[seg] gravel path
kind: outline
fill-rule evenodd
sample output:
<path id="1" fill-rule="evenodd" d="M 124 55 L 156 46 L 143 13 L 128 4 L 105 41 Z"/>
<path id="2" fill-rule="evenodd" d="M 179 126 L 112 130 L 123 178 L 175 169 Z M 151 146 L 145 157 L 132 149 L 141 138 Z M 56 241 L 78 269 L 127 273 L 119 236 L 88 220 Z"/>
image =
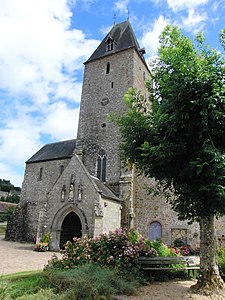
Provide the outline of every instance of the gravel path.
<path id="1" fill-rule="evenodd" d="M 52 256 L 54 252 L 37 252 L 33 251 L 34 244 L 23 243 L 4 241 L 2 237 L 0 237 L 0 276 L 3 275 L 9 274 L 26 271 L 37 270 L 42 269 L 46 265 L 48 261 Z"/>
<path id="2" fill-rule="evenodd" d="M 202 295 L 194 294 L 190 292 L 190 287 L 196 283 L 196 280 L 173 280 L 175 281 L 161 282 L 157 282 L 141 288 L 137 290 L 137 295 L 133 296 L 120 296 L 116 297 L 116 300 L 224 300 L 225 296 L 219 295 L 208 296 Z"/>

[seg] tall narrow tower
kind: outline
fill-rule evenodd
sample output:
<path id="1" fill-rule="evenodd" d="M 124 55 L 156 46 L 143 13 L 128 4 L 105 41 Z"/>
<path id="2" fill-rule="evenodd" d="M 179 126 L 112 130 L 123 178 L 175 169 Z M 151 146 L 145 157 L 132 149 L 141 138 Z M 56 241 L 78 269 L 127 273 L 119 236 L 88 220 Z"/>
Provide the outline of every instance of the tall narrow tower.
<path id="1" fill-rule="evenodd" d="M 126 110 L 124 103 L 123 98 L 129 87 L 134 87 L 141 91 L 144 96 L 147 93 L 144 82 L 145 78 L 149 73 L 148 68 L 144 59 L 144 49 L 140 48 L 129 21 L 114 25 L 113 27 L 100 44 L 91 56 L 85 63 L 85 67 L 80 111 L 77 144 L 77 153 L 82 153 L 83 162 L 90 173 L 111 186 L 119 195 L 119 184 L 122 172 L 119 149 L 120 139 L 120 135 L 117 126 L 108 120 L 107 115 L 113 112 L 121 113 Z"/>

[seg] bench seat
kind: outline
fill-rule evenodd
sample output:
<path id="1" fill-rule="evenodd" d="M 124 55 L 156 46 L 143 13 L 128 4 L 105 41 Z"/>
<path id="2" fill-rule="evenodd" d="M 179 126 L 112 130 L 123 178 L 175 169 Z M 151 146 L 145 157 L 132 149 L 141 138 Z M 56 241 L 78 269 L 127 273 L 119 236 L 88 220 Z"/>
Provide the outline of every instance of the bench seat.
<path id="1" fill-rule="evenodd" d="M 142 269 L 146 271 L 161 270 L 188 270 L 188 276 L 189 274 L 190 276 L 189 271 L 199 270 L 200 269 L 199 265 L 193 258 L 193 257 L 176 256 L 166 257 L 148 257 L 140 256 L 139 258 L 139 262 L 141 266 Z"/>

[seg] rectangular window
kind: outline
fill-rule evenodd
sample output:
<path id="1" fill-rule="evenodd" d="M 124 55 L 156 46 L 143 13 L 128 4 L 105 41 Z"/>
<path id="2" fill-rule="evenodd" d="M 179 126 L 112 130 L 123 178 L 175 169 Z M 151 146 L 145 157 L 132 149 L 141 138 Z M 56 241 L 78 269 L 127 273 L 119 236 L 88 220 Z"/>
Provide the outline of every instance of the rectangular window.
<path id="1" fill-rule="evenodd" d="M 39 173 L 39 180 L 42 180 L 43 172 L 43 168 L 41 166 Z"/>
<path id="2" fill-rule="evenodd" d="M 62 164 L 60 167 L 60 174 L 62 174 L 64 170 L 64 166 Z"/>
<path id="3" fill-rule="evenodd" d="M 110 63 L 107 63 L 106 68 L 106 74 L 109 74 L 110 72 Z"/>

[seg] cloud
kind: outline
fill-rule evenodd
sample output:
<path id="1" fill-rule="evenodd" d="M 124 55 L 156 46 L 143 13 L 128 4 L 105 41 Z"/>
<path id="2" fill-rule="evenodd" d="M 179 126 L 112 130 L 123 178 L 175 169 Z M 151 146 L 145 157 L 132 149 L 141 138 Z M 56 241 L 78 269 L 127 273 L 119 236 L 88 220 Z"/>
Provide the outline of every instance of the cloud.
<path id="1" fill-rule="evenodd" d="M 121 13 L 128 13 L 128 6 L 129 0 L 120 0 L 116 2 L 115 3 L 115 9 Z"/>
<path id="2" fill-rule="evenodd" d="M 169 20 L 166 19 L 162 16 L 160 16 L 153 24 L 150 30 L 145 32 L 141 40 L 141 45 L 143 45 L 145 47 L 148 58 L 149 56 L 151 57 L 156 55 L 158 47 L 159 47 L 159 37 L 164 28 L 168 23 L 169 25 Z"/>
<path id="3" fill-rule="evenodd" d="M 183 27 L 188 31 L 192 31 L 190 32 L 196 33 L 200 31 L 202 31 L 204 25 L 204 21 L 208 20 L 207 19 L 207 14 L 204 12 L 201 14 L 197 12 L 193 9 L 189 9 L 188 11 L 188 15 L 185 19 L 183 16 L 182 21 L 182 27 Z"/>
<path id="4" fill-rule="evenodd" d="M 69 30 L 71 14 L 68 6 L 65 1 L 55 0 L 44 1 L 24 0 L 19 1 L 15 0 L 3 0 L 1 4 L 0 19 L 0 27 L 5 29 L 0 31 L 1 44 L 0 53 L 0 73 L 5 75 L 0 77 L 0 86 L 15 93 L 22 93 L 26 92 L 32 96 L 33 101 L 39 101 L 40 95 L 47 100 L 43 95 L 51 92 L 50 83 L 59 83 L 65 80 L 65 74 L 81 68 L 83 62 L 97 45 L 95 40 L 86 40 L 84 35 L 80 30 Z"/>
<path id="5" fill-rule="evenodd" d="M 166 0 L 169 7 L 171 9 L 176 12 L 177 11 L 179 11 L 188 9 L 192 9 L 198 7 L 198 6 L 206 4 L 209 0 Z"/>
<path id="6" fill-rule="evenodd" d="M 14 119 L 8 120 L 7 128 L 0 129 L 0 139 L 1 141 L 0 145 L 1 161 L 9 165 L 12 164 L 19 165 L 23 163 L 30 155 L 32 153 L 37 150 L 40 145 L 39 139 L 40 137 L 38 122 L 33 120 L 33 119 L 26 116 L 20 116 Z"/>
<path id="7" fill-rule="evenodd" d="M 61 101 L 53 104 L 48 108 L 48 114 L 41 127 L 42 127 L 42 131 L 46 133 L 47 134 L 51 134 L 54 139 L 61 140 L 66 139 L 75 138 L 77 134 L 77 129 L 75 125 L 78 124 L 79 110 L 79 108 L 76 108 L 72 109 L 67 106 L 66 103 Z"/>
<path id="8" fill-rule="evenodd" d="M 0 105 L 5 108 L 1 116 L 0 125 L 0 153 L 1 177 L 8 179 L 14 163 L 18 166 L 34 154 L 42 144 L 42 137 L 47 135 L 53 140 L 75 138 L 76 134 L 81 90 L 81 82 L 77 78 L 77 74 L 82 71 L 83 63 L 91 54 L 100 42 L 93 39 L 88 39 L 82 31 L 71 27 L 72 12 L 70 6 L 76 1 L 66 0 L 1 0 L 0 21 L 0 38 L 1 42 L 0 53 Z M 14 173 L 12 171 L 12 176 L 17 177 Z"/>

